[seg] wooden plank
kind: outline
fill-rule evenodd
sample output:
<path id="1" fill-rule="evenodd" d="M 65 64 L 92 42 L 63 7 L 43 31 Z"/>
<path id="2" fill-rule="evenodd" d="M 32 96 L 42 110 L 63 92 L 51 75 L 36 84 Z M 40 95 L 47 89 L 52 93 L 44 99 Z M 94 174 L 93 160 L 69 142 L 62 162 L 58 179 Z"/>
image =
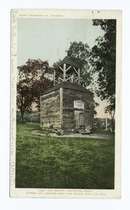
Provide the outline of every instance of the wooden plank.
<path id="1" fill-rule="evenodd" d="M 60 116 L 61 126 L 62 128 L 63 122 L 63 88 L 60 88 Z"/>

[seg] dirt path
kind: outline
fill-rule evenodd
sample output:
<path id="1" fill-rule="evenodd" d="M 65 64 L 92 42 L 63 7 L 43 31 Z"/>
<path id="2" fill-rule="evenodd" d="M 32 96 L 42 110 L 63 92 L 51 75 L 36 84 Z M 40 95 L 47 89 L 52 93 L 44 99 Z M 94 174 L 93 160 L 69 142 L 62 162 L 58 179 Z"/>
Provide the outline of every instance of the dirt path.
<path id="1" fill-rule="evenodd" d="M 91 139 L 89 138 L 96 139 L 106 139 L 107 140 L 112 138 L 110 138 L 111 136 L 110 135 L 96 134 L 97 133 L 88 135 L 86 133 L 85 135 L 79 134 L 70 134 L 62 135 L 58 135 L 54 133 L 52 133 L 48 135 L 52 137 L 63 138 L 87 138 Z M 40 131 L 34 130 L 32 132 L 33 135 L 42 136 L 46 136 L 46 134 L 42 133 L 38 132 Z"/>

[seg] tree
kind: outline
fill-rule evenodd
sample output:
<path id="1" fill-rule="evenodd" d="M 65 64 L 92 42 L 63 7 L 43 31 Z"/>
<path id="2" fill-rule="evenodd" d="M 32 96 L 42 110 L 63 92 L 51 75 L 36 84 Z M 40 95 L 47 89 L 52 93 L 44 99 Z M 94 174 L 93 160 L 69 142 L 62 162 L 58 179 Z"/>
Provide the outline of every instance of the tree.
<path id="1" fill-rule="evenodd" d="M 73 41 L 75 42 L 71 42 L 68 50 L 67 51 L 67 56 L 74 58 L 75 58 L 82 64 L 81 69 L 81 83 L 84 87 L 88 87 L 90 84 L 92 80 L 91 70 L 91 66 L 89 61 L 90 57 L 90 49 L 87 43 L 79 42 Z"/>
<path id="2" fill-rule="evenodd" d="M 35 101 L 35 104 L 36 102 L 38 109 L 40 105 L 40 94 L 49 87 L 52 86 L 52 83 L 46 76 L 47 73 L 49 68 L 49 65 L 47 61 L 43 61 L 39 59 L 38 60 L 34 59 L 28 59 L 25 65 L 19 66 L 18 67 L 18 74 L 17 93 L 17 108 L 19 112 L 20 110 L 21 115 L 21 119 L 23 122 L 24 118 L 24 113 L 32 110 L 32 105 Z"/>
<path id="3" fill-rule="evenodd" d="M 104 36 L 97 38 L 95 46 L 92 48 L 91 55 L 91 63 L 93 67 L 93 72 L 97 74 L 97 81 L 98 85 L 97 94 L 101 99 L 102 100 L 107 100 L 108 104 L 106 108 L 106 112 L 109 112 L 111 115 L 113 112 L 113 116 L 114 118 L 115 104 L 115 81 L 116 61 L 116 20 L 93 20 L 93 25 L 95 26 L 99 26 L 104 32 Z"/>
<path id="4" fill-rule="evenodd" d="M 71 42 L 68 51 L 67 49 L 67 54 L 68 56 L 77 58 L 86 63 L 87 62 L 89 57 L 90 51 L 88 44 L 86 42 L 85 44 L 80 41 L 80 42 L 73 41 L 75 42 Z"/>
<path id="5" fill-rule="evenodd" d="M 17 108 L 19 112 L 20 110 L 21 116 L 21 120 L 23 123 L 24 117 L 24 113 L 27 111 L 31 111 L 31 107 L 32 103 L 34 100 L 33 96 L 32 95 L 31 88 L 28 84 L 27 86 L 27 81 L 29 80 L 25 80 L 23 81 L 19 81 L 17 85 Z"/>

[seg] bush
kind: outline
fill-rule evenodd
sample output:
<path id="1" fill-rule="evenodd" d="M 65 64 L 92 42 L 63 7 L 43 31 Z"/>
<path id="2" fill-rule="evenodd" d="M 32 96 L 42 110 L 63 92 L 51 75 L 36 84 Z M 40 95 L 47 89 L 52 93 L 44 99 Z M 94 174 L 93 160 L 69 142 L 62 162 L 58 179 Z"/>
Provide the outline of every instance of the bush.
<path id="1" fill-rule="evenodd" d="M 35 123 L 39 122 L 40 124 L 40 113 L 39 112 L 35 112 L 29 113 L 26 112 L 24 115 L 24 122 L 37 122 Z M 17 122 L 21 122 L 21 116 L 20 112 L 17 112 L 17 117 L 16 115 L 17 121 Z"/>

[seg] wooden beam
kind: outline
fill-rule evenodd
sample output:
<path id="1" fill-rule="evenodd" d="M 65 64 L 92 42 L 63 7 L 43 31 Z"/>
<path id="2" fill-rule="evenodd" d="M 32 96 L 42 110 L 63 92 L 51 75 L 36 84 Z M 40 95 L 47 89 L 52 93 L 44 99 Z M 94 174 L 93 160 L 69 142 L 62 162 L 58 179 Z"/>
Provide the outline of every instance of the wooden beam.
<path id="1" fill-rule="evenodd" d="M 80 84 L 80 68 L 78 68 L 78 84 Z"/>
<path id="2" fill-rule="evenodd" d="M 64 68 L 63 68 L 57 64 L 57 66 L 62 70 L 60 71 L 64 72 Z"/>
<path id="3" fill-rule="evenodd" d="M 77 74 L 78 76 L 78 72 L 74 66 L 73 68 Z"/>
<path id="4" fill-rule="evenodd" d="M 63 124 L 63 88 L 60 88 L 60 118 L 61 128 L 62 130 Z"/>
<path id="5" fill-rule="evenodd" d="M 66 77 L 66 81 L 70 80 L 71 78 L 71 76 L 67 78 Z"/>
<path id="6" fill-rule="evenodd" d="M 66 70 L 66 73 L 71 67 L 70 65 Z"/>
<path id="7" fill-rule="evenodd" d="M 64 81 L 60 76 L 59 79 L 59 80 Z"/>
<path id="8" fill-rule="evenodd" d="M 66 81 L 66 64 L 63 64 L 63 81 Z"/>

